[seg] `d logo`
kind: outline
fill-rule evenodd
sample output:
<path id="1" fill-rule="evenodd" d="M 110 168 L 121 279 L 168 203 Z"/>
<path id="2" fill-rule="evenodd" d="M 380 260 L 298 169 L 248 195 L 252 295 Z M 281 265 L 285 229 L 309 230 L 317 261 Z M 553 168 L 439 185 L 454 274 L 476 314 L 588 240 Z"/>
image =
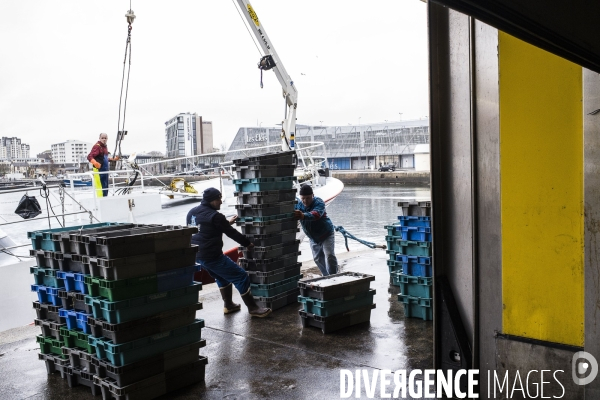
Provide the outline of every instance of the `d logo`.
<path id="1" fill-rule="evenodd" d="M 584 351 L 581 351 L 574 354 L 572 360 L 572 377 L 575 384 L 580 385 L 586 385 L 590 383 L 595 379 L 598 374 L 598 363 L 594 356 Z"/>

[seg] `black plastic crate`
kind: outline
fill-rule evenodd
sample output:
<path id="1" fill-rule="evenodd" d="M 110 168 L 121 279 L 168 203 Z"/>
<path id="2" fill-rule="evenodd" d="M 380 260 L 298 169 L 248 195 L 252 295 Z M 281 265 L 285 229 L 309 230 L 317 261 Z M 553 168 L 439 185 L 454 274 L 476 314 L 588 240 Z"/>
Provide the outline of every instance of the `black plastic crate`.
<path id="1" fill-rule="evenodd" d="M 208 361 L 206 357 L 197 356 L 196 361 L 181 368 L 172 371 L 161 373 L 123 387 L 118 386 L 109 378 L 103 378 L 95 377 L 96 384 L 100 385 L 102 390 L 103 400 L 111 399 L 124 400 L 147 400 L 155 398 L 190 385 L 204 381 L 205 377 L 205 367 Z"/>
<path id="2" fill-rule="evenodd" d="M 369 291 L 370 282 L 375 280 L 375 276 L 371 275 L 353 272 L 345 272 L 337 274 L 299 281 L 298 284 L 302 296 L 306 297 L 310 297 L 322 300 L 331 300 L 337 298 L 348 296 L 363 292 Z"/>
<path id="3" fill-rule="evenodd" d="M 244 258 L 261 260 L 268 259 L 272 259 L 278 257 L 283 257 L 290 254 L 298 252 L 300 241 L 298 240 L 293 240 L 293 241 L 270 246 L 254 246 L 250 249 L 243 247 L 238 248 L 243 252 Z"/>
<path id="4" fill-rule="evenodd" d="M 127 257 L 149 253 L 157 253 L 190 247 L 191 238 L 192 234 L 197 233 L 197 227 L 169 226 L 167 230 L 139 234 L 96 238 L 96 253 L 98 257 L 109 259 Z M 147 228 L 150 229 L 159 229 L 157 228 Z"/>
<path id="5" fill-rule="evenodd" d="M 252 271 L 247 271 L 249 278 L 251 283 L 258 284 L 269 284 L 277 282 L 291 277 L 300 275 L 301 263 L 297 263 L 291 266 L 275 270 L 270 272 Z"/>
<path id="6" fill-rule="evenodd" d="M 243 204 L 255 205 L 277 203 L 296 200 L 297 190 L 294 188 L 290 189 L 256 192 L 238 192 L 234 193 L 237 199 L 238 205 L 245 205 Z"/>
<path id="7" fill-rule="evenodd" d="M 265 308 L 269 308 L 273 310 L 276 310 L 290 304 L 296 303 L 298 302 L 299 288 L 295 288 L 288 291 L 282 293 L 278 295 L 270 297 L 254 297 L 255 302 L 260 306 Z"/>
<path id="8" fill-rule="evenodd" d="M 59 323 L 55 321 L 47 319 L 34 319 L 34 325 L 40 327 L 41 329 L 42 336 L 48 337 L 52 337 L 59 340 L 61 339 L 60 332 L 60 328 L 67 325 L 64 323 Z"/>
<path id="9" fill-rule="evenodd" d="M 254 205 L 249 204 L 235 205 L 236 210 L 239 217 L 261 217 L 278 215 L 290 213 L 294 211 L 297 201 L 295 200 L 290 201 L 275 203 L 258 204 Z"/>
<path id="10" fill-rule="evenodd" d="M 68 384 L 70 388 L 72 388 L 80 385 L 89 387 L 93 396 L 100 395 L 100 387 L 94 383 L 94 374 L 75 368 L 69 367 L 65 375 Z"/>
<path id="11" fill-rule="evenodd" d="M 301 253 L 299 250 L 298 252 L 289 254 L 285 256 L 269 259 L 258 260 L 242 258 L 238 259 L 238 264 L 248 271 L 256 271 L 269 272 L 283 268 L 289 267 L 297 263 L 298 257 Z"/>
<path id="12" fill-rule="evenodd" d="M 275 177 L 283 177 L 294 176 L 295 164 L 283 165 L 264 165 L 252 165 L 238 166 L 234 168 L 238 179 L 254 178 Z"/>
<path id="13" fill-rule="evenodd" d="M 93 374 L 97 373 L 96 372 L 96 366 L 93 364 L 92 359 L 95 355 L 95 353 L 90 353 L 80 349 L 76 348 L 71 348 L 63 347 L 62 350 L 64 355 L 68 355 L 70 367 L 86 372 Z"/>
<path id="14" fill-rule="evenodd" d="M 136 227 L 128 229 L 117 230 L 84 235 L 80 235 L 81 242 L 85 243 L 86 255 L 95 257 L 96 256 L 107 256 L 102 253 L 98 253 L 98 241 L 102 242 L 102 244 L 106 244 L 111 243 L 110 239 L 119 238 L 122 242 L 126 237 L 128 241 L 132 238 L 139 238 L 141 235 L 162 232 L 169 230 L 169 226 L 146 226 L 142 227 Z M 126 257 L 131 254 L 126 254 L 122 256 L 105 257 L 108 258 Z M 136 254 L 142 254 L 152 252 L 152 250 L 148 250 Z"/>
<path id="15" fill-rule="evenodd" d="M 293 218 L 285 218 L 287 219 L 282 219 L 266 221 L 262 222 L 248 222 L 236 221 L 236 224 L 241 227 L 243 234 L 267 234 L 285 231 L 299 227 L 298 226 L 298 221 Z"/>
<path id="16" fill-rule="evenodd" d="M 73 291 L 59 290 L 58 296 L 61 300 L 63 309 L 79 311 L 89 314 L 93 312 L 92 306 L 85 303 L 85 294 L 78 292 Z"/>
<path id="17" fill-rule="evenodd" d="M 128 257 L 112 259 L 98 258 L 93 262 L 90 258 L 90 273 L 92 277 L 98 277 L 109 280 L 120 280 L 134 278 L 156 274 L 174 269 L 190 266 L 195 264 L 197 246 L 187 247 L 164 252 L 144 254 Z"/>
<path id="18" fill-rule="evenodd" d="M 79 229 L 75 228 L 67 231 L 55 232 L 51 234 L 51 240 L 56 243 L 54 248 L 60 248 L 60 251 L 65 254 L 73 254 L 70 241 L 71 235 L 75 234 L 96 232 L 107 231 L 118 229 L 122 229 L 135 226 L 134 224 L 112 224 L 112 225 L 100 227 L 84 229 Z"/>
<path id="19" fill-rule="evenodd" d="M 295 228 L 286 231 L 268 234 L 266 235 L 246 235 L 255 246 L 270 246 L 284 243 L 293 241 L 296 237 L 297 233 L 299 232 L 299 228 Z"/>
<path id="20" fill-rule="evenodd" d="M 376 303 L 368 306 L 327 317 L 322 317 L 307 313 L 301 309 L 299 313 L 303 327 L 313 326 L 321 329 L 324 334 L 354 325 L 370 321 L 371 310 L 376 307 Z"/>
<path id="21" fill-rule="evenodd" d="M 45 361 L 47 372 L 49 375 L 55 372 L 59 372 L 62 378 L 66 378 L 66 372 L 70 366 L 69 360 L 62 358 L 52 354 L 48 354 L 38 353 L 38 359 L 41 361 Z"/>
<path id="22" fill-rule="evenodd" d="M 90 274 L 89 263 L 84 262 L 90 259 L 84 255 L 74 254 L 70 254 L 70 259 L 69 266 L 70 272 L 76 272 L 86 274 Z"/>
<path id="23" fill-rule="evenodd" d="M 47 268 L 43 250 L 38 250 L 30 249 L 29 252 L 30 256 L 35 258 L 37 266 L 43 268 Z"/>
<path id="24" fill-rule="evenodd" d="M 60 324 L 64 324 L 66 323 L 65 319 L 59 316 L 59 310 L 61 307 L 50 304 L 43 304 L 38 301 L 33 301 L 33 307 L 36 311 L 37 319 L 44 320 L 50 320 L 56 322 Z"/>
<path id="25" fill-rule="evenodd" d="M 247 157 L 242 159 L 234 159 L 233 164 L 237 167 L 241 166 L 256 165 L 268 165 L 268 166 L 296 164 L 296 152 L 293 150 L 289 151 L 281 152 L 276 152 L 268 153 L 258 156 Z"/>
<path id="26" fill-rule="evenodd" d="M 100 379 L 107 379 L 114 385 L 120 387 L 126 386 L 164 372 L 167 372 L 195 362 L 198 358 L 198 353 L 200 348 L 206 346 L 206 341 L 203 339 L 200 341 L 174 349 L 152 357 L 119 367 L 116 367 L 106 360 L 100 360 L 96 357 L 92 357 L 92 361 L 96 367 L 96 376 Z"/>
<path id="27" fill-rule="evenodd" d="M 130 341 L 168 331 L 187 325 L 192 324 L 195 320 L 196 311 L 202 309 L 202 303 L 197 303 L 191 305 L 185 306 L 148 317 L 118 324 L 111 324 L 103 320 L 89 317 L 87 321 L 91 328 L 91 334 L 95 337 L 103 337 L 110 340 L 115 344 L 120 344 Z"/>

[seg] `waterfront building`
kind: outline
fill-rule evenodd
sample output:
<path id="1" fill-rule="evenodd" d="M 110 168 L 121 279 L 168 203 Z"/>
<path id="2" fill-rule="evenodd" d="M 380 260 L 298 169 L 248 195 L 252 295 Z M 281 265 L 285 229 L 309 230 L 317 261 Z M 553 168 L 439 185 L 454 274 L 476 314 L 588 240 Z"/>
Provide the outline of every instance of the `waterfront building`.
<path id="1" fill-rule="evenodd" d="M 415 169 L 415 154 L 422 154 L 416 158 L 428 157 L 428 146 L 418 148 L 419 145 L 429 145 L 429 119 L 424 119 L 414 120 L 386 122 L 381 123 L 341 126 L 307 125 L 297 125 L 295 138 L 297 145 L 301 148 L 311 142 L 324 142 L 326 155 L 319 149 L 313 155 L 327 158 L 329 168 L 336 170 L 351 170 L 376 169 L 381 165 L 393 165 L 397 168 Z M 281 127 L 241 127 L 230 145 L 229 151 L 280 144 Z M 238 153 L 232 152 L 227 159 L 234 159 Z"/>
<path id="2" fill-rule="evenodd" d="M 30 145 L 22 143 L 20 138 L 14 137 L 2 137 L 0 140 L 0 159 L 7 160 L 29 158 Z"/>
<path id="3" fill-rule="evenodd" d="M 93 144 L 77 140 L 68 140 L 64 142 L 53 144 L 51 146 L 52 159 L 55 164 L 77 164 L 87 162 L 87 156 L 91 150 L 92 145 Z"/>
<path id="4" fill-rule="evenodd" d="M 196 113 L 188 113 L 181 113 L 168 120 L 165 124 L 166 154 L 167 158 L 187 157 L 207 153 L 213 152 L 213 135 L 212 122 L 203 120 L 203 118 Z"/>

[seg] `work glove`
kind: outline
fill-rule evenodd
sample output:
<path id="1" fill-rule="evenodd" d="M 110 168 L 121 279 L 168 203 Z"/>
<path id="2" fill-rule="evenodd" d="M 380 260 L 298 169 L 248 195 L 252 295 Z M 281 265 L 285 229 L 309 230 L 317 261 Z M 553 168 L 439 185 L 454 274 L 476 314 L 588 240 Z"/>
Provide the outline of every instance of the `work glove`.
<path id="1" fill-rule="evenodd" d="M 94 168 L 99 169 L 101 168 L 101 164 L 94 159 L 92 159 L 91 162 Z"/>
<path id="2" fill-rule="evenodd" d="M 295 210 L 294 213 L 294 219 L 299 220 L 305 219 L 304 218 L 304 214 L 303 212 L 299 210 Z"/>
<path id="3" fill-rule="evenodd" d="M 109 161 L 117 161 L 121 158 L 118 156 L 115 157 L 110 159 Z"/>

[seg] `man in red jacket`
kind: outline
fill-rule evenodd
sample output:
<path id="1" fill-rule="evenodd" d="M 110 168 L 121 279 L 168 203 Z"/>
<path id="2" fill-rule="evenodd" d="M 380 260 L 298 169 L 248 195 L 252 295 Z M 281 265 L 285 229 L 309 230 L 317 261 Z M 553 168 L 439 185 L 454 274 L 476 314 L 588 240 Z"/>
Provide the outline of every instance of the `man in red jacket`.
<path id="1" fill-rule="evenodd" d="M 106 144 L 109 136 L 105 133 L 101 133 L 98 142 L 93 146 L 91 151 L 87 157 L 88 161 L 92 162 L 94 172 L 105 172 L 109 171 L 109 161 L 117 161 L 120 157 L 110 158 L 108 156 L 108 149 Z M 103 174 L 98 174 L 94 175 L 94 185 L 96 188 L 96 197 L 108 197 L 108 173 Z"/>

